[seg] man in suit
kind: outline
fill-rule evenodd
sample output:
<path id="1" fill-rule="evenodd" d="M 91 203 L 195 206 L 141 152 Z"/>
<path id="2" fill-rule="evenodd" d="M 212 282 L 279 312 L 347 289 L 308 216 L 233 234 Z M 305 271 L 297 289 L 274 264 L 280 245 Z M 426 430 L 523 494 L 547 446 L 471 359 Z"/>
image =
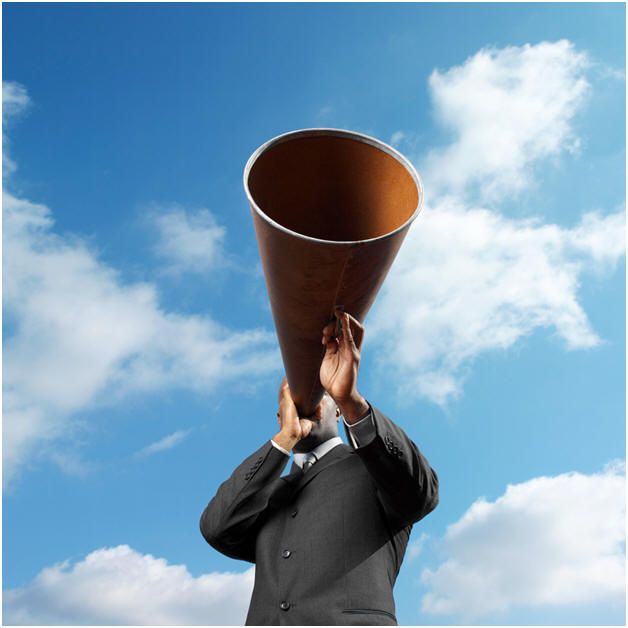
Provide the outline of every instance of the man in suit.
<path id="1" fill-rule="evenodd" d="M 285 378 L 279 391 L 278 433 L 244 460 L 221 486 L 200 517 L 200 529 L 207 543 L 225 555 L 256 564 L 255 584 L 245 625 L 397 625 L 393 590 L 413 525 L 434 509 L 438 502 L 438 477 L 406 432 L 375 407 L 370 405 L 358 391 L 357 382 L 363 326 L 347 313 L 336 311 L 342 330 L 336 337 L 333 322 L 323 329 L 322 343 L 327 347 L 320 371 L 320 380 L 326 392 L 313 417 L 299 418 Z M 339 438 L 337 424 L 342 416 L 350 447 Z M 292 451 L 294 459 L 289 475 L 281 476 Z"/>

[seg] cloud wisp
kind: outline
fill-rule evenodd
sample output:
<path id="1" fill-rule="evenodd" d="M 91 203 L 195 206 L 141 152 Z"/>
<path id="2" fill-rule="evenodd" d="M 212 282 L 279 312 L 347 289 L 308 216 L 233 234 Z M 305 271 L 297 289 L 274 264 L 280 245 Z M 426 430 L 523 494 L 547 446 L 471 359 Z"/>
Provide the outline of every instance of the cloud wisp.
<path id="1" fill-rule="evenodd" d="M 28 109 L 31 104 L 31 101 L 26 89 L 23 85 L 15 82 L 2 82 L 2 100 L 3 108 L 2 127 L 3 149 L 3 176 L 5 179 L 16 170 L 17 164 L 10 158 L 8 147 L 10 141 L 8 134 L 10 124 Z"/>
<path id="2" fill-rule="evenodd" d="M 153 227 L 157 234 L 157 241 L 153 249 L 158 257 L 165 261 L 167 272 L 174 274 L 186 272 L 197 273 L 205 273 L 213 271 L 225 264 L 224 242 L 227 230 L 219 224 L 211 212 L 205 208 L 194 211 L 189 211 L 177 205 L 164 208 L 153 208 L 147 213 L 146 220 Z"/>
<path id="3" fill-rule="evenodd" d="M 506 492 L 492 503 L 480 497 L 457 522 L 449 526 L 439 548 L 445 559 L 436 569 L 425 569 L 420 578 L 429 591 L 422 597 L 422 610 L 428 614 L 454 616 L 466 623 L 481 618 L 497 618 L 502 614 L 523 606 L 530 608 L 558 608 L 563 606 L 604 604 L 622 608 L 625 602 L 625 464 L 617 462 L 607 466 L 603 471 L 589 475 L 573 472 L 550 477 L 538 477 L 523 483 L 508 486 Z"/>
<path id="4" fill-rule="evenodd" d="M 171 565 L 164 559 L 139 553 L 125 544 L 111 548 L 103 548 L 92 552 L 83 559 L 72 564 L 68 560 L 41 570 L 32 582 L 22 587 L 5 591 L 3 595 L 3 623 L 10 625 L 243 625 L 254 581 L 255 566 L 243 572 L 214 572 L 193 577 L 184 565 Z"/>
<path id="5" fill-rule="evenodd" d="M 134 455 L 135 457 L 142 458 L 153 455 L 157 453 L 171 449 L 184 441 L 190 434 L 191 430 L 178 430 L 148 445 L 137 451 Z"/>

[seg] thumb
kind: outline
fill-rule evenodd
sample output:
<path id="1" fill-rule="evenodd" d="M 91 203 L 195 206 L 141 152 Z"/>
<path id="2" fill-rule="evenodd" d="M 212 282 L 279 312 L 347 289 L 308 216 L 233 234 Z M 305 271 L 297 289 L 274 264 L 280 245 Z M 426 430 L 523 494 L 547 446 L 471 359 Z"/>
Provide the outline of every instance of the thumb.
<path id="1" fill-rule="evenodd" d="M 299 419 L 300 424 L 301 428 L 301 439 L 305 438 L 309 435 L 311 431 L 313 426 L 313 422 L 307 419 Z"/>

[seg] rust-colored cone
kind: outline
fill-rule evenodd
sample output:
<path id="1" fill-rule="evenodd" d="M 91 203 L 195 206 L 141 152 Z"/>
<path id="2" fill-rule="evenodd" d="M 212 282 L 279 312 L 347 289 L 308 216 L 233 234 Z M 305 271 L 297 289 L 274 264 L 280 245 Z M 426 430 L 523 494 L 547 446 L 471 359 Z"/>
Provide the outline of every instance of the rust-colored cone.
<path id="1" fill-rule="evenodd" d="M 312 416 L 323 394 L 319 373 L 325 349 L 321 343 L 322 329 L 333 317 L 335 306 L 340 305 L 360 321 L 364 320 L 384 280 L 410 225 L 420 210 L 423 194 L 419 177 L 409 161 L 387 145 L 373 138 L 349 131 L 329 129 L 310 129 L 288 133 L 270 140 L 253 153 L 244 170 L 244 184 L 251 209 L 274 320 L 289 386 L 300 416 Z"/>

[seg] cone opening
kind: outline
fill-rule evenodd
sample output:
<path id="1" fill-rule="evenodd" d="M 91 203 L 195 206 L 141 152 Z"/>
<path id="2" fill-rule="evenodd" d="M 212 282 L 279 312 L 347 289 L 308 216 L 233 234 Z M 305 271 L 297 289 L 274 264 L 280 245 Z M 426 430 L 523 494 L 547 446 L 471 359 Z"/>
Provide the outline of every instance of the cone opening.
<path id="1" fill-rule="evenodd" d="M 373 138 L 345 131 L 315 129 L 287 134 L 267 143 L 252 156 L 245 171 L 245 185 L 251 201 L 257 211 L 285 229 L 303 236 L 331 242 L 354 242 L 383 237 L 400 229 L 418 213 L 421 198 L 420 183 L 412 166 L 393 149 Z"/>

